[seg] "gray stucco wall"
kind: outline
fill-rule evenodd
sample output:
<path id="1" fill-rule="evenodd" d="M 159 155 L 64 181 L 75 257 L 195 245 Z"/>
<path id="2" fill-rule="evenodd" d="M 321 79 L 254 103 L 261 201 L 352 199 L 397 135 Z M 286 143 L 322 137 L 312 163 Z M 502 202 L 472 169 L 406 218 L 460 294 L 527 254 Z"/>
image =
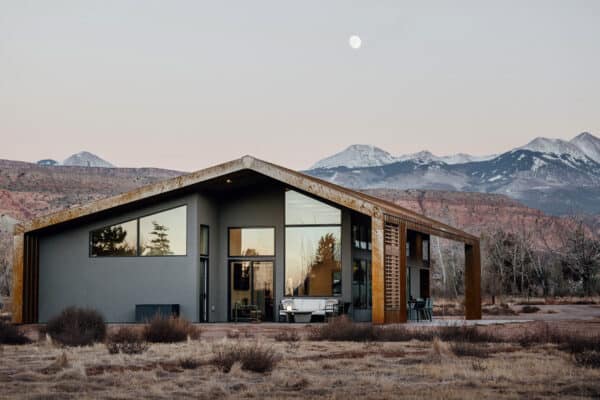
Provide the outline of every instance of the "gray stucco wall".
<path id="1" fill-rule="evenodd" d="M 208 315 L 209 322 L 227 321 L 229 292 L 228 287 L 228 227 L 275 227 L 275 307 L 279 304 L 284 295 L 285 227 L 285 187 L 274 183 L 265 187 L 247 188 L 225 196 L 209 196 L 202 194 L 192 194 L 158 203 L 132 212 L 116 214 L 109 218 L 40 236 L 40 266 L 39 321 L 45 322 L 66 307 L 72 305 L 92 307 L 102 312 L 108 322 L 131 322 L 135 320 L 135 304 L 157 303 L 180 304 L 182 316 L 192 321 L 199 321 L 200 299 L 200 266 L 198 250 L 200 225 L 208 225 L 210 229 Z M 89 234 L 92 230 L 181 205 L 187 204 L 187 256 L 150 257 L 89 257 Z M 351 302 L 352 256 L 350 211 L 342 209 L 342 299 L 346 302 Z"/>
<path id="2" fill-rule="evenodd" d="M 129 213 L 117 215 L 105 220 L 68 229 L 40 237 L 39 321 L 45 322 L 66 307 L 73 305 L 91 307 L 100 311 L 108 322 L 130 322 L 135 320 L 135 304 L 156 303 L 180 304 L 182 316 L 194 321 L 198 319 L 198 257 L 197 250 L 198 234 L 197 215 L 198 195 L 190 195 L 181 198 L 167 201 Z M 89 231 L 184 204 L 187 204 L 187 256 L 147 257 L 99 257 L 93 258 L 89 256 Z"/>
<path id="3" fill-rule="evenodd" d="M 218 257 L 216 261 L 211 284 L 216 289 L 211 291 L 211 304 L 216 308 L 211 314 L 211 321 L 227 321 L 228 315 L 228 264 L 229 260 L 228 253 L 228 227 L 275 227 L 275 304 L 279 304 L 284 290 L 284 192 L 284 187 L 277 185 L 272 186 L 245 190 L 237 195 L 222 200 L 219 204 L 219 233 L 218 240 L 219 244 Z"/>

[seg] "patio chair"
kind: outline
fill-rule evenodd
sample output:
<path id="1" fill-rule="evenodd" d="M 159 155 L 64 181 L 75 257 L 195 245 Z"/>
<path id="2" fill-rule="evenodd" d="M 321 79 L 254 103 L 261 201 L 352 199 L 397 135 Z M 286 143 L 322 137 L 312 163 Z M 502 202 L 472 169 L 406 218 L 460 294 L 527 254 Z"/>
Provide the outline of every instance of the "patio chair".
<path id="1" fill-rule="evenodd" d="M 427 318 L 429 321 L 432 321 L 433 313 L 433 303 L 432 298 L 427 298 L 425 302 L 425 306 L 424 310 Z"/>
<path id="2" fill-rule="evenodd" d="M 425 320 L 429 320 L 426 309 L 426 300 L 419 300 L 414 303 L 414 309 L 416 316 L 416 320 L 418 321 Z"/>
<path id="3" fill-rule="evenodd" d="M 412 301 L 410 301 L 409 300 L 407 309 L 408 313 L 408 319 L 409 321 L 413 321 L 418 319 L 417 314 L 416 307 L 416 302 Z"/>
<path id="4" fill-rule="evenodd" d="M 329 318 L 331 318 L 335 317 L 339 315 L 339 303 L 337 299 L 329 299 L 325 301 L 325 313 L 324 318 L 326 322 Z"/>

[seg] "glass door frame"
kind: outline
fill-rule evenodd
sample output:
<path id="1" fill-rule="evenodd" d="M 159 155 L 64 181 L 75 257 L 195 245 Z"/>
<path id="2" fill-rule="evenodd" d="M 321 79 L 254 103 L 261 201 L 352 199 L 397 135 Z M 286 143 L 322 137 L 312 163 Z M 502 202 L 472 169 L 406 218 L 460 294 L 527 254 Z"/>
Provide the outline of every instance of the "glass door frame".
<path id="1" fill-rule="evenodd" d="M 199 296 L 200 294 L 199 303 L 199 323 L 205 323 L 209 322 L 208 315 L 209 317 L 209 258 L 205 256 L 201 256 L 199 266 L 200 272 L 199 276 L 200 280 L 199 285 Z"/>
<path id="2" fill-rule="evenodd" d="M 275 285 L 276 265 L 274 257 L 266 257 L 264 258 L 260 257 L 252 258 L 237 257 L 228 259 L 227 299 L 228 309 L 228 322 L 235 322 L 232 313 L 232 307 L 233 305 L 231 300 L 232 292 L 232 283 L 233 263 L 249 263 L 250 268 L 249 275 L 249 287 L 252 303 L 254 300 L 254 263 L 270 263 L 272 271 L 272 297 L 273 301 L 272 310 L 273 316 L 272 320 L 265 320 L 261 322 L 275 322 L 276 313 L 275 290 Z"/>

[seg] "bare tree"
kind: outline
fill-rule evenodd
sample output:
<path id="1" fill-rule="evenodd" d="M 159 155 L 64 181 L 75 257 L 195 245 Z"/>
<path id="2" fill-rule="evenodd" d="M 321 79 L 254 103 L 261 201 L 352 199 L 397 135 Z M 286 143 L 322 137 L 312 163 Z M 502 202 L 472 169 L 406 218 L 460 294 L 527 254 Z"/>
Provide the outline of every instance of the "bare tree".
<path id="1" fill-rule="evenodd" d="M 576 229 L 566 237 L 566 243 L 562 252 L 562 262 L 563 270 L 569 280 L 570 279 L 581 284 L 581 289 L 584 295 L 590 296 L 598 291 L 598 276 L 600 272 L 600 241 L 592 237 L 587 231 L 586 227 L 581 219 L 576 219 Z"/>

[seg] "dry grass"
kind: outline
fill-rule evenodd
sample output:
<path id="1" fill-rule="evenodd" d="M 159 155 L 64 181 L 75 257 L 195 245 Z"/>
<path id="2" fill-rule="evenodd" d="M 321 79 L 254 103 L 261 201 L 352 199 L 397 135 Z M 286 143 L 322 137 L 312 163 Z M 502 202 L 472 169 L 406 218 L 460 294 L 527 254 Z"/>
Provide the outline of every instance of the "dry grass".
<path id="1" fill-rule="evenodd" d="M 0 344 L 15 345 L 22 345 L 27 344 L 31 342 L 29 338 L 21 331 L 20 331 L 18 327 L 6 322 L 0 321 Z"/>
<path id="2" fill-rule="evenodd" d="M 198 340 L 201 334 L 200 328 L 193 325 L 187 320 L 183 318 L 170 316 L 166 317 L 157 314 L 144 329 L 143 334 L 143 338 L 147 341 L 153 343 L 172 343 L 185 341 L 189 338 Z"/>
<path id="3" fill-rule="evenodd" d="M 593 398 L 600 396 L 600 369 L 592 368 L 590 350 L 571 354 L 569 349 L 561 350 L 560 344 L 544 343 L 521 347 L 518 343 L 508 340 L 502 343 L 470 342 L 450 338 L 476 337 L 470 334 L 454 333 L 446 339 L 374 342 L 320 341 L 277 342 L 272 332 L 261 334 L 259 325 L 253 339 L 208 338 L 169 344 L 153 344 L 144 354 L 124 355 L 109 355 L 102 344 L 85 347 L 60 348 L 46 340 L 22 346 L 2 346 L 0 353 L 0 398 L 55 398 L 184 399 L 189 397 L 204 399 L 243 398 L 323 398 L 334 399 L 355 398 L 378 399 L 405 398 L 413 399 L 422 398 L 438 399 Z M 234 361 L 226 374 L 212 362 L 217 348 L 228 349 L 249 346 L 256 344 L 282 357 L 271 371 L 258 373 L 242 368 L 241 361 Z M 599 322 L 581 322 L 576 325 L 549 326 L 547 337 L 570 335 L 573 329 L 594 336 L 600 332 Z M 486 334 L 515 338 L 524 329 L 544 336 L 541 325 L 498 326 L 481 329 Z M 485 350 L 489 350 L 485 357 L 478 356 Z M 303 338 L 309 332 L 301 331 Z M 280 330 L 291 329 L 283 325 Z"/>

